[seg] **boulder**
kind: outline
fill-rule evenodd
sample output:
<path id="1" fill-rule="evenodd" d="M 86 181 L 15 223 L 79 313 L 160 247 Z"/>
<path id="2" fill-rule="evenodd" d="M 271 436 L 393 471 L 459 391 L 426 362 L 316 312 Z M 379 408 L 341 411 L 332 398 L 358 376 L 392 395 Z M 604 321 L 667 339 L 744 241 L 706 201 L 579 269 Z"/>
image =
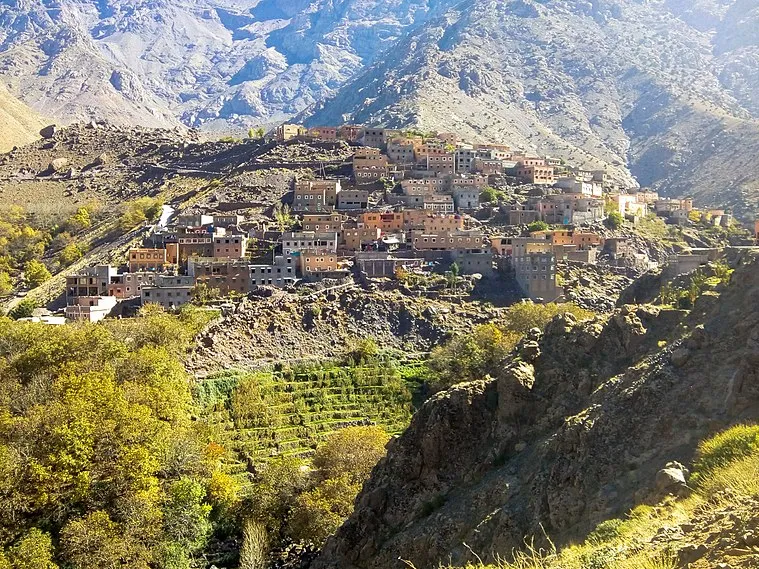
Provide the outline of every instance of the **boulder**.
<path id="1" fill-rule="evenodd" d="M 673 351 L 671 355 L 670 359 L 673 365 L 678 368 L 684 366 L 690 358 L 690 351 L 686 348 L 678 348 Z"/>
<path id="2" fill-rule="evenodd" d="M 656 486 L 659 491 L 663 493 L 679 493 L 682 489 L 687 487 L 686 480 L 690 471 L 681 464 L 677 462 L 668 462 L 665 467 L 657 472 L 656 477 Z"/>
<path id="3" fill-rule="evenodd" d="M 57 158 L 52 160 L 49 166 L 49 171 L 56 173 L 62 173 L 69 169 L 69 160 L 65 158 Z"/>
<path id="4" fill-rule="evenodd" d="M 57 131 L 57 127 L 53 124 L 54 125 L 49 125 L 43 128 L 39 132 L 40 136 L 45 139 L 49 139 L 54 137 Z"/>

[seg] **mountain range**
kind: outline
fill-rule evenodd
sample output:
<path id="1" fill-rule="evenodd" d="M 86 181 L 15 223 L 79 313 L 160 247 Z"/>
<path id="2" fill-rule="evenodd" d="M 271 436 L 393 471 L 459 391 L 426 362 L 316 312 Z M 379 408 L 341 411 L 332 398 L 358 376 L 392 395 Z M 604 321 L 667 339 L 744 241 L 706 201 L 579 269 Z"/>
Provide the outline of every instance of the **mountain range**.
<path id="1" fill-rule="evenodd" d="M 0 0 L 0 79 L 17 96 L 42 113 L 64 120 L 105 118 L 114 122 L 166 127 L 187 126 L 224 131 L 297 119 L 313 125 L 347 122 L 456 131 L 472 140 L 495 140 L 555 155 L 589 167 L 605 167 L 624 184 L 652 186 L 672 195 L 692 194 L 701 205 L 726 206 L 749 217 L 759 204 L 759 170 L 752 157 L 759 152 L 759 6 L 755 0 L 659 0 L 651 3 L 634 0 L 257 0 L 143 0 L 132 4 L 117 0 Z"/>

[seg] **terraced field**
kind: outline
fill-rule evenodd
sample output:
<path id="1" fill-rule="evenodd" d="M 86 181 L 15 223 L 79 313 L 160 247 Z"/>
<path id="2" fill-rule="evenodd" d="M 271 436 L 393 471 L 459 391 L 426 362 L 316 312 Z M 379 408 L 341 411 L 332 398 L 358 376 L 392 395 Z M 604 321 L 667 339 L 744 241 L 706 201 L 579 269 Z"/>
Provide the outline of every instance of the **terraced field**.
<path id="1" fill-rule="evenodd" d="M 404 379 L 406 366 L 402 368 L 390 360 L 359 366 L 328 364 L 294 367 L 253 373 L 230 370 L 204 380 L 196 389 L 196 399 L 204 409 L 207 422 L 224 431 L 227 444 L 238 456 L 240 466 L 263 461 L 278 455 L 306 456 L 313 452 L 320 441 L 334 431 L 353 425 L 374 424 L 384 427 L 389 433 L 399 433 L 407 427 L 412 414 L 412 397 L 419 384 Z"/>

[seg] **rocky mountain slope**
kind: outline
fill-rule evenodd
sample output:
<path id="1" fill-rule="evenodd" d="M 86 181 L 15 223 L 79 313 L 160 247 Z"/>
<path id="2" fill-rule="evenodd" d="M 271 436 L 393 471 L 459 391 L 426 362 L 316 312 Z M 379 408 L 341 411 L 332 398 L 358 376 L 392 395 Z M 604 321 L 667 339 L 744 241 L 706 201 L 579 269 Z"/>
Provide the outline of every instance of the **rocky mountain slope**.
<path id="1" fill-rule="evenodd" d="M 759 171 L 750 158 L 759 148 L 759 39 L 756 34 L 758 13 L 755 3 L 743 1 L 689 3 L 675 0 L 643 3 L 626 0 L 587 2 L 519 0 L 476 0 L 462 3 L 407 37 L 383 58 L 338 92 L 333 99 L 317 107 L 308 122 L 322 124 L 345 121 L 398 127 L 409 125 L 457 131 L 466 137 L 483 140 L 503 140 L 595 167 L 608 167 L 619 180 L 630 183 L 632 174 L 644 185 L 650 185 L 672 194 L 692 194 L 702 203 L 724 204 L 746 213 L 757 207 Z"/>
<path id="2" fill-rule="evenodd" d="M 369 63 L 407 29 L 449 4 L 452 0 L 334 1 L 328 0 L 220 0 L 170 0 L 127 2 L 116 0 L 78 2 L 71 0 L 0 3 L 0 74 L 25 101 L 44 113 L 66 120 L 104 118 L 115 122 L 164 127 L 179 124 L 211 126 L 219 118 L 221 126 L 265 124 L 285 120 L 336 89 L 364 65 Z"/>
<path id="3" fill-rule="evenodd" d="M 0 153 L 7 152 L 14 147 L 30 143 L 39 137 L 38 131 L 45 125 L 44 119 L 34 111 L 14 97 L 0 84 Z"/>
<path id="4" fill-rule="evenodd" d="M 624 306 L 607 320 L 577 322 L 570 316 L 557 317 L 542 336 L 536 331 L 520 345 L 494 378 L 456 386 L 432 398 L 417 412 L 409 429 L 390 446 L 387 457 L 379 463 L 357 500 L 355 513 L 328 543 L 313 568 L 403 568 L 402 558 L 420 569 L 475 561 L 474 553 L 487 561 L 523 545 L 524 536 L 548 534 L 558 546 L 582 537 L 600 521 L 619 516 L 636 505 L 655 498 L 655 474 L 672 460 L 689 463 L 699 440 L 718 429 L 757 416 L 759 405 L 756 370 L 759 362 L 759 257 L 755 252 L 742 257 L 728 287 L 702 295 L 691 312 L 651 306 Z"/>

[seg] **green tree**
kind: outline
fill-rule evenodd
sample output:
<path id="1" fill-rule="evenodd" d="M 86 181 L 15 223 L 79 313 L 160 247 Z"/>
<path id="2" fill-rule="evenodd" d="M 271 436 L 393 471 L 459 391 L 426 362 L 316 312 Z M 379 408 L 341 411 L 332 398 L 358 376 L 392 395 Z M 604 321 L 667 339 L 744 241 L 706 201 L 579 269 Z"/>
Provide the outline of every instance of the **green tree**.
<path id="1" fill-rule="evenodd" d="M 70 243 L 59 253 L 58 260 L 61 266 L 66 267 L 81 259 L 83 255 L 82 249 L 75 243 Z"/>
<path id="2" fill-rule="evenodd" d="M 38 308 L 38 304 L 30 298 L 24 298 L 11 309 L 8 315 L 15 320 L 23 318 L 29 318 L 33 315 L 33 311 Z"/>
<path id="3" fill-rule="evenodd" d="M 101 569 L 121 566 L 122 556 L 126 551 L 118 524 L 112 521 L 106 511 L 97 511 L 79 519 L 70 522 L 61 530 L 61 550 L 64 557 L 75 569 Z"/>
<path id="4" fill-rule="evenodd" d="M 368 477 L 373 467 L 385 455 L 385 447 L 390 438 L 385 430 L 376 426 L 358 426 L 342 429 L 329 436 L 325 442 L 318 447 L 314 455 L 313 464 L 322 480 L 347 476 L 351 484 L 359 484 L 364 482 Z"/>
<path id="5" fill-rule="evenodd" d="M 610 228 L 615 230 L 621 228 L 625 220 L 619 212 L 610 212 L 606 220 L 606 225 Z"/>
<path id="6" fill-rule="evenodd" d="M 80 207 L 75 214 L 74 214 L 67 220 L 65 225 L 72 231 L 77 232 L 91 227 L 92 223 L 90 207 Z"/>
<path id="7" fill-rule="evenodd" d="M 169 540 L 182 546 L 189 556 L 204 547 L 210 534 L 211 526 L 209 518 L 211 511 L 211 506 L 204 502 L 206 490 L 198 481 L 186 478 L 173 483 L 169 488 L 167 502 L 164 508 L 164 531 Z"/>
<path id="8" fill-rule="evenodd" d="M 294 224 L 294 219 L 291 213 L 291 209 L 289 205 L 278 202 L 274 207 L 273 214 L 279 231 L 284 232 Z"/>
<path id="9" fill-rule="evenodd" d="M 528 229 L 531 233 L 534 232 L 545 231 L 549 229 L 549 225 L 544 221 L 540 220 L 536 220 L 528 225 Z"/>
<path id="10" fill-rule="evenodd" d="M 377 357 L 379 353 L 379 347 L 375 339 L 370 337 L 366 337 L 353 342 L 347 353 L 348 362 L 349 364 L 358 365 L 369 362 Z"/>
<path id="11" fill-rule="evenodd" d="M 359 484 L 351 482 L 349 475 L 343 475 L 338 478 L 326 480 L 314 488 L 298 496 L 294 505 L 290 522 L 290 530 L 293 538 L 298 541 L 312 544 L 318 547 L 322 545 L 352 513 L 355 498 L 361 488 Z"/>
<path id="12" fill-rule="evenodd" d="M 501 191 L 489 186 L 486 186 L 483 190 L 480 195 L 480 201 L 484 203 L 495 203 L 500 201 L 505 198 L 505 194 Z"/>
<path id="13" fill-rule="evenodd" d="M 211 288 L 206 282 L 197 282 L 191 290 L 191 296 L 195 304 L 201 305 L 205 305 L 217 299 L 221 298 L 221 292 L 219 288 Z"/>
<path id="14" fill-rule="evenodd" d="M 24 267 L 24 277 L 27 284 L 32 288 L 38 287 L 39 286 L 51 278 L 51 274 L 45 265 L 39 261 L 34 259 L 27 262 Z"/>
<path id="15" fill-rule="evenodd" d="M 240 560 L 239 569 L 266 569 L 268 552 L 269 548 L 266 528 L 261 522 L 254 520 L 247 520 L 243 527 L 243 538 L 240 553 Z"/>
<path id="16" fill-rule="evenodd" d="M 0 271 L 0 296 L 4 296 L 10 294 L 13 290 L 13 283 L 11 278 L 9 274 L 4 271 Z"/>
<path id="17" fill-rule="evenodd" d="M 44 533 L 38 529 L 34 528 L 27 532 L 24 536 L 16 545 L 12 547 L 9 553 L 9 560 L 13 569 L 57 569 L 57 565 L 53 561 L 54 550 L 51 538 L 49 534 Z"/>

